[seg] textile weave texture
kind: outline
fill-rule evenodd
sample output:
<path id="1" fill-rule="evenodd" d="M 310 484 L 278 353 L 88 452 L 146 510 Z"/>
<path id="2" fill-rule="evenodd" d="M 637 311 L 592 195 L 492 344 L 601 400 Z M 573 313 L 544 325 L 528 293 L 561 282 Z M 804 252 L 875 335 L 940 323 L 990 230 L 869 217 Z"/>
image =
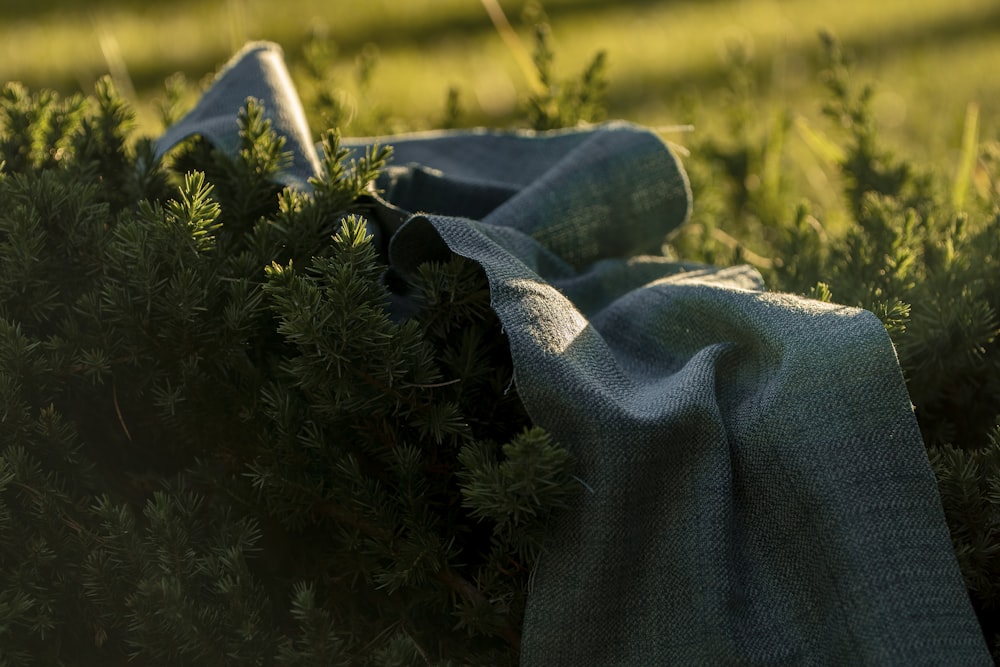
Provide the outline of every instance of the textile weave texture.
<path id="1" fill-rule="evenodd" d="M 766 291 L 758 274 L 748 266 L 723 269 L 673 262 L 651 254 L 690 213 L 690 193 L 681 164 L 656 135 L 627 123 L 616 123 L 549 133 L 465 131 L 382 138 L 394 148 L 393 163 L 378 184 L 386 201 L 408 213 L 399 229 L 385 230 L 391 267 L 405 275 L 425 261 L 456 253 L 480 264 L 488 276 L 493 305 L 510 342 L 517 389 L 532 420 L 572 451 L 585 492 L 553 525 L 535 574 L 523 628 L 522 665 L 813 664 L 991 664 L 952 550 L 937 490 L 890 340 L 878 319 L 866 311 Z M 225 149 L 235 144 L 237 111 L 248 95 L 257 96 L 298 155 L 287 184 L 299 186 L 317 161 L 295 95 L 276 46 L 256 43 L 234 58 L 196 109 L 159 141 L 161 155 L 183 137 L 200 134 Z M 359 150 L 369 139 L 348 141 Z"/>

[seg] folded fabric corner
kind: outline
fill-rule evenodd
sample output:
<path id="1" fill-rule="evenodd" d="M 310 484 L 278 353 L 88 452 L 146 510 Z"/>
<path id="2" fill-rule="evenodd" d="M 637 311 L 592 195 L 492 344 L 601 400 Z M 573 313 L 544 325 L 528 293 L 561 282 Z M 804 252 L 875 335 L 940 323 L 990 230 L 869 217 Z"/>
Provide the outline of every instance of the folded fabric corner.
<path id="1" fill-rule="evenodd" d="M 291 163 L 279 176 L 280 184 L 303 190 L 311 189 L 308 181 L 320 172 L 320 161 L 312 140 L 305 113 L 285 63 L 281 46 L 270 42 L 251 42 L 236 54 L 220 71 L 212 84 L 193 109 L 167 130 L 155 143 L 155 156 L 159 159 L 180 142 L 193 136 L 200 136 L 225 153 L 234 154 L 238 151 L 240 138 L 237 116 L 249 97 L 263 105 L 264 114 L 277 134 L 285 139 L 285 147 L 292 156 Z"/>

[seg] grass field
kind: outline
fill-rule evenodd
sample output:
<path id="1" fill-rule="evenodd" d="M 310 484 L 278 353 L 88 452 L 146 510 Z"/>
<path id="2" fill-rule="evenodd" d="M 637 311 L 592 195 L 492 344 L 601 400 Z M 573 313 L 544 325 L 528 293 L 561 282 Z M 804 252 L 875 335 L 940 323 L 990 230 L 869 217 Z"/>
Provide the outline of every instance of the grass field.
<path id="1" fill-rule="evenodd" d="M 715 132 L 723 121 L 726 50 L 735 43 L 751 53 L 759 84 L 758 109 L 765 116 L 785 107 L 815 123 L 822 98 L 814 67 L 819 29 L 831 29 L 857 57 L 860 76 L 877 82 L 876 112 L 885 131 L 914 158 L 949 163 L 959 149 L 963 119 L 969 102 L 980 104 L 982 137 L 997 137 L 1000 100 L 1000 5 L 994 0 L 708 0 L 643 1 L 549 0 L 542 3 L 553 28 L 558 70 L 567 75 L 578 71 L 597 49 L 608 52 L 611 115 L 651 125 L 693 124 L 696 132 Z M 324 33 L 338 45 L 340 79 L 349 83 L 355 57 L 367 44 L 376 46 L 381 57 L 368 94 L 390 111 L 400 127 L 427 127 L 442 115 L 447 88 L 458 87 L 467 124 L 505 124 L 528 86 L 513 54 L 498 35 L 479 0 L 372 0 L 365 2 L 290 0 L 280 6 L 260 0 L 146 2 L 113 0 L 87 2 L 0 0 L 0 79 L 63 90 L 88 89 L 96 77 L 110 70 L 139 105 L 144 130 L 158 132 L 152 103 L 167 76 L 181 70 L 195 83 L 210 73 L 247 39 L 279 41 L 294 62 L 311 34 Z M 522 17 L 526 1 L 502 0 L 502 6 L 527 43 L 530 31 Z"/>

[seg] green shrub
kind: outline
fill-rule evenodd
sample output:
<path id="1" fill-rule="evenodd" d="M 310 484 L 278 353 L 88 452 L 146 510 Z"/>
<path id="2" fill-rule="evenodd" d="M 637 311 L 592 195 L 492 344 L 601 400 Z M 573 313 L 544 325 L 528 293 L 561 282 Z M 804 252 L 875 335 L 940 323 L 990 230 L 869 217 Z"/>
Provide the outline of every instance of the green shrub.
<path id="1" fill-rule="evenodd" d="M 531 424 L 511 386 L 512 362 L 480 269 L 461 259 L 423 266 L 411 286 L 419 311 L 404 323 L 388 317 L 382 250 L 366 233 L 361 196 L 390 153 L 376 149 L 349 166 L 335 131 L 325 134 L 326 162 L 311 194 L 277 190 L 271 179 L 288 156 L 256 106 L 249 103 L 241 116 L 242 147 L 234 160 L 193 141 L 166 164 L 153 160 L 149 141 L 130 138 L 130 112 L 106 79 L 89 98 L 33 93 L 9 83 L 0 96 L 0 623 L 1 664 L 382 664 L 515 664 L 525 597 L 547 519 L 577 493 L 568 452 Z M 870 109 L 870 88 L 857 89 L 835 40 L 824 40 L 831 115 L 841 132 L 830 161 L 843 175 L 843 225 L 823 225 L 823 212 L 794 201 L 794 183 L 782 173 L 788 115 L 760 124 L 734 104 L 734 134 L 694 144 L 690 164 L 698 214 L 665 248 L 687 260 L 757 263 L 773 288 L 871 308 L 892 333 L 936 473 L 960 565 L 989 641 L 997 646 L 1000 567 L 1000 355 L 997 350 L 1000 224 L 992 147 L 954 181 L 900 160 L 880 144 Z M 525 110 L 533 125 L 547 127 L 599 117 L 603 78 L 598 57 L 578 81 L 556 85 L 545 71 Z M 543 71 L 551 58 L 542 40 L 537 65 Z M 338 119 L 335 96 L 320 110 Z"/>
<path id="2" fill-rule="evenodd" d="M 258 107 L 249 103 L 240 118 L 242 147 L 234 160 L 192 142 L 170 166 L 153 162 L 148 142 L 128 139 L 129 113 L 109 81 L 101 81 L 95 97 L 66 99 L 9 85 L 3 90 L 0 195 L 0 632 L 4 664 L 272 664 L 409 664 L 412 657 L 489 665 L 514 663 L 527 584 L 548 515 L 576 493 L 567 452 L 530 424 L 511 385 L 511 361 L 479 267 L 460 260 L 422 266 L 413 288 L 420 310 L 406 323 L 389 319 L 381 253 L 367 232 L 356 199 L 385 162 L 390 149 L 376 150 L 348 165 L 335 132 L 327 133 L 324 172 L 309 195 L 277 190 L 271 179 L 287 157 Z M 198 163 L 205 172 L 173 168 Z"/>

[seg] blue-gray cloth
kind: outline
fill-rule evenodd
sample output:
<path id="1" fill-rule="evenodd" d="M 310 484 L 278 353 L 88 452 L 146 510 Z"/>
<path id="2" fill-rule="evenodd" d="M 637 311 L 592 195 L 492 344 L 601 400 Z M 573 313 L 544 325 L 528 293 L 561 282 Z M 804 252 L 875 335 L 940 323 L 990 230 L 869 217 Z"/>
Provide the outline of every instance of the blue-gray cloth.
<path id="1" fill-rule="evenodd" d="M 414 214 L 391 236 L 388 259 L 403 272 L 450 251 L 480 263 L 488 276 L 494 308 L 510 341 L 517 389 L 531 418 L 572 451 L 585 492 L 555 523 L 533 579 L 523 630 L 522 665 L 912 664 L 991 664 L 952 550 L 939 497 L 890 340 L 878 319 L 866 311 L 765 291 L 758 274 L 747 266 L 723 269 L 676 263 L 650 254 L 689 214 L 690 194 L 681 164 L 654 134 L 632 125 L 617 123 L 544 134 L 477 131 L 400 136 L 381 140 L 394 147 L 394 162 L 379 184 L 389 202 Z M 282 80 L 268 73 L 281 58 L 275 46 L 257 44 L 236 57 L 198 107 L 160 142 L 161 153 L 182 137 L 206 132 L 201 120 L 213 118 L 209 138 L 225 148 L 236 131 L 236 113 L 249 93 L 261 98 L 292 148 L 312 146 L 303 123 L 283 123 L 300 106 L 291 86 L 261 85 L 239 91 L 228 81 Z M 289 182 L 302 182 L 315 156 L 302 155 Z"/>

